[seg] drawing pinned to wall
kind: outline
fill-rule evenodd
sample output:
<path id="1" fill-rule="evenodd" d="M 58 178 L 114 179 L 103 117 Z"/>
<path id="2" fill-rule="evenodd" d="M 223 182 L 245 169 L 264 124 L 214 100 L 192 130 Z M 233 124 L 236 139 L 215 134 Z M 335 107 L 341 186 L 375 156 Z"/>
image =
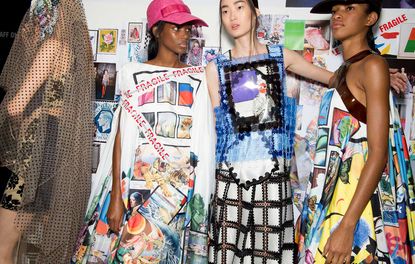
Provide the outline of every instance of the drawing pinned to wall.
<path id="1" fill-rule="evenodd" d="M 102 142 L 106 142 L 109 136 L 112 129 L 112 120 L 114 112 L 116 107 L 116 102 L 97 101 L 95 102 L 94 103 L 95 113 L 94 117 L 95 131 L 94 140 L 97 141 Z"/>
<path id="2" fill-rule="evenodd" d="M 260 42 L 264 44 L 280 44 L 284 43 L 284 22 L 288 19 L 289 15 L 275 15 L 268 14 L 264 15 L 259 15 L 259 25 L 257 31 L 257 36 Z"/>
<path id="3" fill-rule="evenodd" d="M 143 24 L 142 22 L 130 22 L 128 25 L 128 42 L 131 43 L 140 43 L 142 34 Z"/>
<path id="4" fill-rule="evenodd" d="M 203 47 L 203 51 L 202 66 L 204 66 L 204 67 L 211 61 L 216 58 L 216 57 L 220 52 L 220 51 L 219 47 Z"/>
<path id="5" fill-rule="evenodd" d="M 89 32 L 89 36 L 91 44 L 93 56 L 94 61 L 98 60 L 97 59 L 97 55 L 98 41 L 98 30 L 88 30 Z"/>
<path id="6" fill-rule="evenodd" d="M 98 53 L 106 54 L 115 55 L 117 50 L 117 42 L 118 30 L 116 29 L 100 29 L 99 32 L 99 38 Z"/>

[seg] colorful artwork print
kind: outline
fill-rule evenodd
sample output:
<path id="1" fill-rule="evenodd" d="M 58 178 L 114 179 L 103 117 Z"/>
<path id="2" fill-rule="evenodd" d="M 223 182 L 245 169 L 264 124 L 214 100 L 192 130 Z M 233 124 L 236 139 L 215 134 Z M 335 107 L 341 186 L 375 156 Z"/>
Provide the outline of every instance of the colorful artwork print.
<path id="1" fill-rule="evenodd" d="M 216 57 L 220 52 L 220 51 L 219 47 L 203 47 L 203 51 L 202 66 L 204 66 L 205 67 L 208 63 L 216 58 Z"/>
<path id="2" fill-rule="evenodd" d="M 117 38 L 118 30 L 116 29 L 100 29 L 99 32 L 99 40 L 98 51 L 99 53 L 115 55 L 117 50 Z"/>
<path id="3" fill-rule="evenodd" d="M 116 78 L 116 63 L 94 63 L 94 67 L 96 72 L 95 83 L 95 96 L 96 100 L 114 100 L 115 96 Z"/>
<path id="4" fill-rule="evenodd" d="M 151 90 L 143 94 L 138 97 L 138 105 L 141 106 L 150 103 L 154 103 L 155 98 L 155 91 L 153 90 Z"/>
<path id="5" fill-rule="evenodd" d="M 155 133 L 160 136 L 164 137 L 173 138 L 175 137 L 175 131 L 177 122 L 177 118 L 175 113 L 169 112 L 159 112 L 157 116 L 157 122 L 156 129 Z"/>
<path id="6" fill-rule="evenodd" d="M 257 31 L 257 36 L 259 40 L 262 44 L 280 44 L 284 43 L 284 22 L 288 19 L 288 15 L 275 15 L 265 14 L 259 16 L 259 25 Z"/>
<path id="7" fill-rule="evenodd" d="M 177 82 L 173 81 L 166 83 L 157 87 L 157 101 L 160 103 L 169 103 L 173 105 L 177 104 L 176 103 L 177 87 Z"/>
<path id="8" fill-rule="evenodd" d="M 323 125 L 327 125 L 328 123 L 329 114 L 330 110 L 331 101 L 333 94 L 333 90 L 330 90 L 325 93 L 322 99 L 322 101 L 320 107 L 320 111 L 318 119 L 318 124 L 319 126 Z"/>
<path id="9" fill-rule="evenodd" d="M 131 43 L 137 43 L 141 42 L 141 37 L 142 33 L 143 23 L 139 22 L 130 22 L 128 26 L 128 42 Z"/>
<path id="10" fill-rule="evenodd" d="M 360 127 L 359 121 L 351 116 L 350 114 L 346 112 L 336 108 L 334 108 L 333 113 L 333 123 L 332 132 L 330 138 L 330 145 L 340 147 L 344 147 L 344 144 L 349 141 L 350 138 Z M 349 129 L 350 126 L 353 126 L 353 130 Z"/>
<path id="11" fill-rule="evenodd" d="M 249 117 L 253 116 L 258 112 L 264 111 L 264 109 L 260 109 L 262 105 L 262 100 L 264 96 L 261 97 L 261 94 L 266 94 L 266 84 L 265 80 L 258 76 L 254 70 L 245 70 L 240 72 L 232 74 L 232 96 L 234 103 L 236 111 L 240 114 L 241 117 Z"/>
<path id="12" fill-rule="evenodd" d="M 95 111 L 94 123 L 96 129 L 94 139 L 97 141 L 105 142 L 107 140 L 112 129 L 112 123 L 113 115 L 115 110 L 116 104 L 115 102 L 103 102 L 97 101 L 94 103 Z"/>
<path id="13" fill-rule="evenodd" d="M 177 135 L 178 138 L 182 138 L 189 139 L 190 137 L 190 132 L 192 125 L 192 118 L 191 116 L 187 116 L 179 115 L 179 123 Z"/>
<path id="14" fill-rule="evenodd" d="M 329 128 L 319 128 L 318 133 L 318 139 L 316 144 L 315 157 L 315 165 L 320 166 L 325 166 L 326 160 L 327 149 L 328 141 Z"/>

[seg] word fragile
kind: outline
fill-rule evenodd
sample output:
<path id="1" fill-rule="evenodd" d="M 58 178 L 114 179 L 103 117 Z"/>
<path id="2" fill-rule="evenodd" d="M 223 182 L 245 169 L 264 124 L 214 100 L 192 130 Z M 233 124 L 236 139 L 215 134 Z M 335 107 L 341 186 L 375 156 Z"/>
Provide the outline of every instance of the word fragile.
<path id="1" fill-rule="evenodd" d="M 379 30 L 383 33 L 383 32 L 388 30 L 403 23 L 408 20 L 405 14 L 402 14 L 402 15 L 386 23 L 379 26 Z"/>

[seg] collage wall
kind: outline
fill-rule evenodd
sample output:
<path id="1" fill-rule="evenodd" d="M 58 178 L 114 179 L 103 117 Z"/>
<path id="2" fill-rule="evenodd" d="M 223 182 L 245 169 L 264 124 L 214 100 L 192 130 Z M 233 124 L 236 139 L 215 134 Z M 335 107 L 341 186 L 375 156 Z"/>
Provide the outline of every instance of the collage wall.
<path id="1" fill-rule="evenodd" d="M 146 25 L 145 12 L 150 0 L 84 0 L 94 58 L 96 73 L 95 104 L 95 116 L 94 120 L 96 128 L 92 174 L 96 172 L 103 147 L 112 129 L 111 122 L 119 97 L 117 82 L 117 72 L 126 62 L 144 62 L 147 58 L 148 37 L 146 33 Z M 309 62 L 332 71 L 336 70 L 342 62 L 341 49 L 331 37 L 329 15 L 309 14 L 310 8 L 320 0 L 259 0 L 261 15 L 257 35 L 262 43 L 269 43 L 283 44 L 286 48 L 297 51 Z M 378 49 L 387 60 L 391 68 L 397 69 L 408 76 L 407 88 L 404 94 L 395 94 L 405 132 L 414 170 L 415 163 L 415 112 L 413 91 L 415 87 L 415 3 L 411 0 L 384 0 L 384 7 L 380 20 L 374 28 L 375 42 Z M 289 74 L 287 80 L 288 89 L 296 99 L 298 103 L 295 145 L 295 158 L 292 168 L 292 178 L 297 217 L 301 208 L 309 176 L 312 171 L 312 159 L 319 154 L 319 142 L 316 142 L 316 124 L 320 101 L 326 87 L 318 83 Z M 210 25 L 208 28 L 192 27 L 187 53 L 181 57 L 182 62 L 192 65 L 205 65 L 221 51 L 226 52 L 232 45 L 224 32 L 220 37 L 219 10 L 219 0 L 184 0 L 194 14 L 202 18 Z"/>

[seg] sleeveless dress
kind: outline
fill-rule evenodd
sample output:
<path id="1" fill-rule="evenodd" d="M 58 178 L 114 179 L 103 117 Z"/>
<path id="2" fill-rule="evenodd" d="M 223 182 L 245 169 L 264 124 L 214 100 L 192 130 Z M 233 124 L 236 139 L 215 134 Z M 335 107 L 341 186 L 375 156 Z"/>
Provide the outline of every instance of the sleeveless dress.
<path id="1" fill-rule="evenodd" d="M 190 72 L 194 67 L 178 69 L 139 63 L 127 63 L 120 71 L 121 103 L 114 115 L 111 133 L 100 159 L 96 175 L 93 179 L 90 200 L 71 263 L 83 264 L 88 263 L 144 263 L 151 264 L 208 263 L 207 254 L 208 208 L 210 191 L 209 186 L 214 176 L 214 135 L 213 113 L 202 66 L 200 72 Z M 122 229 L 117 235 L 109 229 L 107 215 L 112 185 L 112 156 L 118 124 L 120 131 L 121 143 L 120 182 L 125 211 Z M 155 135 L 158 143 L 153 145 L 144 134 L 149 134 L 149 130 L 139 128 L 144 122 L 136 123 L 137 116 L 130 113 L 127 108 L 121 107 L 126 102 L 136 105 Z M 154 87 L 135 97 L 129 97 L 127 91 L 143 85 Z M 166 161 L 156 153 L 163 147 L 171 157 Z"/>
<path id="2" fill-rule="evenodd" d="M 295 100 L 286 96 L 285 71 L 283 57 L 283 46 L 267 46 L 268 53 L 245 58 L 235 59 L 221 55 L 216 60 L 220 84 L 220 105 L 215 109 L 217 138 L 216 151 L 216 184 L 213 198 L 210 231 L 211 238 L 209 252 L 209 263 L 294 263 L 293 214 L 289 174 L 293 148 L 293 134 L 295 122 Z"/>
<path id="3" fill-rule="evenodd" d="M 337 88 L 329 89 L 323 97 L 318 120 L 318 137 L 314 162 L 314 169 L 309 182 L 307 194 L 301 216 L 301 223 L 296 232 L 296 239 L 299 243 L 300 263 L 324 263 L 325 259 L 322 254 L 327 240 L 346 212 L 357 188 L 360 175 L 368 156 L 368 148 L 366 118 L 366 108 L 355 99 L 345 83 Z M 414 239 L 415 205 L 414 182 L 410 166 L 406 143 L 400 124 L 399 115 L 393 101 L 393 97 L 390 93 L 389 160 L 383 173 L 378 186 L 356 225 L 350 263 L 410 263 L 414 263 L 415 249 Z M 358 61 L 371 54 L 371 51 L 364 51 L 350 58 L 346 63 L 352 63 Z"/>

